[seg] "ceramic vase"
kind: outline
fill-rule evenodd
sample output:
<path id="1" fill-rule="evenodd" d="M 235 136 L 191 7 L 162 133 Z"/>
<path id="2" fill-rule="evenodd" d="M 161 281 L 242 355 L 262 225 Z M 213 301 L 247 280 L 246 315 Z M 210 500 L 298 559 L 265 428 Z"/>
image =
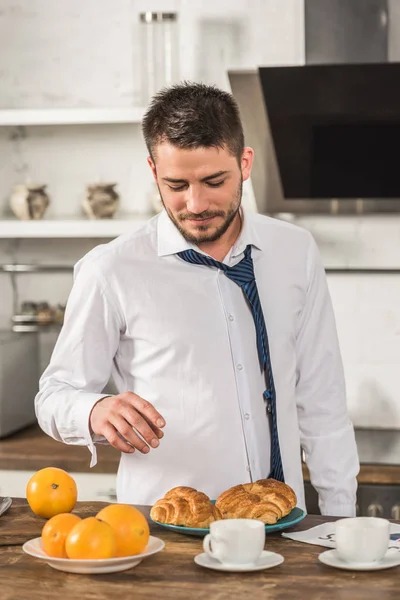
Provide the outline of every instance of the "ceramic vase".
<path id="1" fill-rule="evenodd" d="M 91 219 L 107 219 L 112 218 L 119 205 L 120 198 L 118 193 L 114 189 L 117 184 L 113 183 L 104 183 L 102 184 L 98 184 L 88 185 L 86 191 L 86 195 L 82 203 L 82 206 L 85 214 Z"/>
<path id="2" fill-rule="evenodd" d="M 46 191 L 46 184 L 19 184 L 14 187 L 9 200 L 11 210 L 18 219 L 25 220 L 38 220 L 42 218 L 50 202 L 50 198 Z"/>

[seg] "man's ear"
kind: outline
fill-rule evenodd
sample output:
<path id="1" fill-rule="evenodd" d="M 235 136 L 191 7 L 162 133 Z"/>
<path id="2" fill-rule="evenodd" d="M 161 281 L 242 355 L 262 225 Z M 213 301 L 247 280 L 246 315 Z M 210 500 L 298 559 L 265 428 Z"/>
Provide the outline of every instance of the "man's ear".
<path id="1" fill-rule="evenodd" d="M 148 156 L 147 160 L 148 164 L 149 165 L 152 172 L 154 178 L 157 183 L 157 176 L 156 167 L 154 161 L 151 156 Z"/>
<path id="2" fill-rule="evenodd" d="M 254 150 L 250 147 L 246 147 L 243 152 L 243 153 L 241 161 L 241 165 L 242 175 L 243 181 L 245 181 L 250 177 L 254 156 Z"/>

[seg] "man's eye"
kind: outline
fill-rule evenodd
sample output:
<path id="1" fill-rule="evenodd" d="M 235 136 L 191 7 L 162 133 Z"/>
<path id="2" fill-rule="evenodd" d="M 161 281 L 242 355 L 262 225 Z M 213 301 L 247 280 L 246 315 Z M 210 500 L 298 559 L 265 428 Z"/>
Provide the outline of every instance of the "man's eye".
<path id="1" fill-rule="evenodd" d="M 208 186 L 215 188 L 222 186 L 225 180 L 220 180 L 222 181 L 214 182 L 208 182 Z"/>
<path id="2" fill-rule="evenodd" d="M 181 185 L 183 186 L 176 187 L 172 186 L 167 186 L 173 191 L 177 191 L 175 192 L 183 191 L 185 189 L 185 185 Z"/>

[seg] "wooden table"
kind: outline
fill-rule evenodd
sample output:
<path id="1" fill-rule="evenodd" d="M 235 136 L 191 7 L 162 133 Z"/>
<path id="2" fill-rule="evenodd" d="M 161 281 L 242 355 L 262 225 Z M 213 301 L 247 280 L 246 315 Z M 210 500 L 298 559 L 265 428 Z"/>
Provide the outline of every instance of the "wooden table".
<path id="1" fill-rule="evenodd" d="M 151 523 L 151 534 L 163 539 L 166 544 L 164 551 L 147 559 L 131 570 L 107 575 L 77 575 L 56 571 L 46 564 L 23 553 L 20 546 L 26 540 L 39 536 L 45 521 L 33 515 L 24 499 L 16 499 L 8 512 L 0 517 L 0 600 L 54 600 L 58 595 L 75 600 L 123 599 L 146 600 L 243 600 L 246 596 L 250 600 L 302 600 L 375 600 L 398 599 L 400 595 L 400 567 L 377 572 L 357 572 L 334 570 L 318 562 L 317 558 L 322 548 L 282 538 L 278 532 L 267 535 L 266 548 L 281 553 L 286 560 L 283 564 L 272 569 L 251 573 L 226 573 L 208 570 L 196 565 L 193 560 L 194 556 L 202 551 L 202 539 L 173 533 Z M 74 511 L 82 517 L 96 514 L 105 504 L 99 503 L 79 503 Z M 309 516 L 293 529 L 305 529 L 327 520 L 326 517 Z M 148 507 L 138 507 L 147 515 Z"/>

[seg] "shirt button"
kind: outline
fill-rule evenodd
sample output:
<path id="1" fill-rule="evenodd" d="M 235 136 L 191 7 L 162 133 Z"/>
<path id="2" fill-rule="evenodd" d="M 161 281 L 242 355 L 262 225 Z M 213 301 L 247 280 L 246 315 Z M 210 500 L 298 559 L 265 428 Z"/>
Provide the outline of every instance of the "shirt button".
<path id="1" fill-rule="evenodd" d="M 231 313 L 228 318 L 229 318 L 230 321 L 233 321 L 234 319 L 233 315 Z"/>
<path id="2" fill-rule="evenodd" d="M 244 416 L 244 417 L 247 421 L 250 417 L 250 416 L 247 412 Z"/>
<path id="3" fill-rule="evenodd" d="M 250 466 L 247 466 L 246 469 L 250 474 Z"/>
<path id="4" fill-rule="evenodd" d="M 240 364 L 238 364 L 237 367 L 238 370 L 242 370 L 243 368 L 244 367 Z"/>

